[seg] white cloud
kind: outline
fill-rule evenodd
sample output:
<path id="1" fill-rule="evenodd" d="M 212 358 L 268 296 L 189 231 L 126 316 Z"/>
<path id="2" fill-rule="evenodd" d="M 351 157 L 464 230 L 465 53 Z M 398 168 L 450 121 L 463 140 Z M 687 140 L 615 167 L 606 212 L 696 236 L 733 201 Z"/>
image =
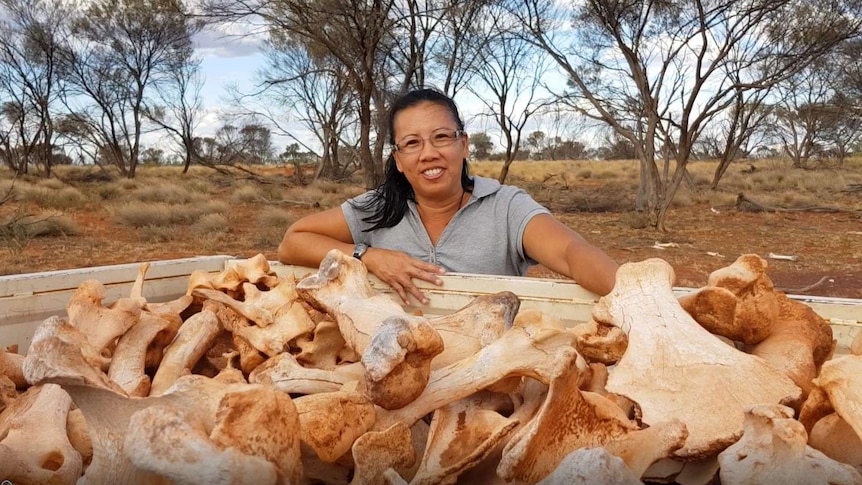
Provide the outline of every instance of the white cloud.
<path id="1" fill-rule="evenodd" d="M 215 57 L 230 58 L 250 56 L 259 53 L 266 37 L 260 30 L 249 24 L 232 24 L 209 27 L 196 34 L 193 40 L 197 53 L 203 57 Z"/>

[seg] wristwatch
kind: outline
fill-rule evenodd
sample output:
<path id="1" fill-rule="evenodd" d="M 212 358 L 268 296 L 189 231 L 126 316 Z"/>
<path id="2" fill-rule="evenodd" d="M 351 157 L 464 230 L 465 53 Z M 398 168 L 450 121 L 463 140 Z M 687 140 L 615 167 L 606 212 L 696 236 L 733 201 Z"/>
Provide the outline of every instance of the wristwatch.
<path id="1" fill-rule="evenodd" d="M 369 246 L 363 243 L 359 243 L 354 246 L 354 248 L 353 257 L 360 260 L 365 253 L 369 247 Z"/>

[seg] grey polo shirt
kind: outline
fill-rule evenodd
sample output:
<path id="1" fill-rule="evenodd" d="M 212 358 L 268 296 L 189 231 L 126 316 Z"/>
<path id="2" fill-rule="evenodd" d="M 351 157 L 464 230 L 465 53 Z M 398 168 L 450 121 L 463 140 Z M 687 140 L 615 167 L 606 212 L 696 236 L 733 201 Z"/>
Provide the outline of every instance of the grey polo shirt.
<path id="1" fill-rule="evenodd" d="M 523 235 L 527 224 L 534 216 L 550 212 L 520 188 L 504 185 L 492 179 L 474 176 L 474 189 L 467 204 L 457 212 L 441 234 L 436 246 L 432 244 L 420 218 L 414 201 L 408 201 L 408 212 L 396 226 L 363 233 L 372 225 L 361 220 L 370 213 L 360 211 L 348 201 L 341 206 L 354 241 L 376 247 L 401 251 L 415 258 L 438 265 L 451 272 L 505 275 L 524 275 L 530 265 L 536 263 L 525 256 L 523 245 Z M 371 195 L 370 191 L 351 200 L 361 202 Z"/>

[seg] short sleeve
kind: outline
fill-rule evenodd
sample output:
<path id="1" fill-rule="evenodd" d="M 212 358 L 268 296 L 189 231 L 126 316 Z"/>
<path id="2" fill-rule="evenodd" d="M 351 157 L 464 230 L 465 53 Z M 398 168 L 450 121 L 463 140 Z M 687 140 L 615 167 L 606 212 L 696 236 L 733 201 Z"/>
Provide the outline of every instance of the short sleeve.
<path id="1" fill-rule="evenodd" d="M 523 239 L 524 233 L 528 224 L 532 218 L 540 214 L 550 214 L 549 210 L 537 202 L 525 191 L 519 188 L 511 187 L 512 193 L 510 197 L 508 216 L 509 242 L 515 246 L 509 248 L 510 254 L 517 254 L 519 260 L 524 261 L 530 264 L 536 264 L 536 262 L 528 259 L 524 251 L 523 244 Z"/>
<path id="2" fill-rule="evenodd" d="M 361 208 L 370 202 L 374 196 L 374 191 L 370 191 L 348 200 L 341 204 L 341 208 L 353 239 L 354 243 L 361 243 L 370 244 L 370 235 L 367 231 L 373 225 L 363 220 L 372 213 Z"/>

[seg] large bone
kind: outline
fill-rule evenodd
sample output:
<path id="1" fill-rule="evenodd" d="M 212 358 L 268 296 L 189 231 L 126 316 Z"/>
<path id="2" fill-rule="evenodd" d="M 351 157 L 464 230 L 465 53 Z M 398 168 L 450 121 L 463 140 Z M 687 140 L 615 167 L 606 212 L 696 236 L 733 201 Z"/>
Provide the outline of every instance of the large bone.
<path id="1" fill-rule="evenodd" d="M 304 279 L 297 284 L 296 289 L 300 296 L 320 310 L 329 313 L 336 321 L 348 347 L 362 355 L 380 326 L 388 317 L 400 317 L 408 319 L 425 319 L 406 314 L 402 307 L 389 296 L 375 293 L 368 281 L 367 269 L 361 261 L 334 250 L 329 252 L 320 265 L 318 273 Z M 506 329 L 511 327 L 520 304 L 519 299 L 510 291 L 476 298 L 468 305 L 449 315 L 428 319 L 430 324 L 438 331 L 444 343 L 444 351 L 432 361 L 432 369 L 439 369 L 469 356 L 498 338 Z"/>
<path id="2" fill-rule="evenodd" d="M 371 428 L 375 420 L 375 411 L 373 405 L 364 394 L 349 390 L 337 391 L 303 396 L 294 400 L 299 416 L 302 442 L 311 448 L 322 461 L 329 463 L 333 462 L 350 450 L 355 440 Z"/>
<path id="3" fill-rule="evenodd" d="M 22 368 L 24 357 L 18 354 L 9 352 L 0 347 L 0 376 L 6 376 L 19 388 L 24 388 L 28 385 L 24 378 Z"/>
<path id="4" fill-rule="evenodd" d="M 747 351 L 762 358 L 787 375 L 807 394 L 811 387 L 811 380 L 816 377 L 822 364 L 832 353 L 834 346 L 831 327 L 828 322 L 803 303 L 791 300 L 781 292 L 774 290 L 772 283 L 766 274 L 767 262 L 756 255 L 751 254 L 740 256 L 731 266 L 715 271 L 710 275 L 707 287 L 694 294 L 680 298 L 680 302 L 693 317 L 713 333 L 744 342 L 748 347 Z"/>
<path id="5" fill-rule="evenodd" d="M 361 355 L 369 343 L 377 327 L 387 318 L 394 315 L 405 315 L 403 308 L 388 295 L 375 293 L 368 281 L 367 268 L 357 259 L 349 257 L 337 250 L 331 250 L 321 262 L 318 272 L 303 279 L 296 286 L 297 293 L 316 308 L 331 315 L 336 321 L 347 346 Z"/>
<path id="6" fill-rule="evenodd" d="M 743 485 L 807 483 L 827 483 L 837 485 L 862 484 L 862 476 L 851 466 L 834 461 L 818 451 L 806 445 L 807 436 L 801 423 L 793 419 L 793 409 L 779 405 L 757 405 L 747 410 L 745 417 L 745 432 L 741 439 L 719 454 L 720 482 Z"/>
<path id="7" fill-rule="evenodd" d="M 830 458 L 839 462 L 852 465 L 858 469 L 862 464 L 862 440 L 850 425 L 836 413 L 832 413 L 821 419 L 814 424 L 813 429 L 809 432 L 808 445 L 817 450 L 822 452 Z"/>
<path id="8" fill-rule="evenodd" d="M 443 483 L 455 483 L 460 475 L 485 459 L 501 443 L 510 435 L 519 422 L 503 416 L 493 408 L 493 402 L 487 398 L 492 395 L 488 392 L 475 395 L 440 408 L 435 412 L 431 423 L 427 446 L 418 471 L 411 481 L 411 485 L 431 485 Z"/>
<path id="9" fill-rule="evenodd" d="M 304 309 L 302 304 L 297 301 L 276 311 L 273 316 L 274 320 L 272 324 L 266 327 L 249 326 L 239 328 L 239 335 L 245 338 L 258 350 L 271 357 L 287 350 L 288 344 L 298 336 L 310 333 L 314 330 L 315 325 Z"/>
<path id="10" fill-rule="evenodd" d="M 540 481 L 537 485 L 591 485 L 596 484 L 633 485 L 642 485 L 641 480 L 628 468 L 623 460 L 613 455 L 603 448 L 581 448 L 570 453 L 561 461 L 559 466 L 549 475 Z"/>
<path id="11" fill-rule="evenodd" d="M 160 317 L 148 312 L 142 312 L 139 323 L 134 326 L 119 339 L 109 369 L 108 376 L 121 387 L 131 396 L 142 397 L 148 395 L 150 390 L 150 379 L 146 372 L 146 364 L 148 349 L 158 335 L 165 332 L 176 333 L 170 320 Z"/>
<path id="12" fill-rule="evenodd" d="M 355 380 L 343 374 L 331 371 L 303 367 L 296 361 L 295 357 L 288 353 L 283 353 L 269 359 L 255 369 L 249 376 L 249 382 L 268 385 L 282 392 L 290 394 L 313 394 L 325 392 L 334 392 L 340 390 L 345 385 Z"/>
<path id="13" fill-rule="evenodd" d="M 57 319 L 49 319 L 38 328 L 23 367 L 26 379 L 35 385 L 52 382 L 63 386 L 86 417 L 93 448 L 93 459 L 78 485 L 92 485 L 108 483 L 164 484 L 164 476 L 135 465 L 130 459 L 131 455 L 138 456 L 137 452 L 125 452 L 126 438 L 130 431 L 157 439 L 166 430 L 129 426 L 136 412 L 160 407 L 170 410 L 160 414 L 173 417 L 167 424 L 187 426 L 193 425 L 206 432 L 215 428 L 219 420 L 217 415 L 223 396 L 233 392 L 242 392 L 260 387 L 247 384 L 226 384 L 200 376 L 183 376 L 160 397 L 129 398 L 121 388 L 83 356 L 94 352 L 79 331 Z M 199 440 L 189 435 L 190 442 L 175 445 L 181 448 L 187 445 L 198 451 L 194 446 Z M 264 435 L 273 433 L 273 428 L 258 431 Z M 249 442 L 257 440 L 253 434 L 243 438 Z M 291 432 L 298 435 L 295 427 Z"/>
<path id="14" fill-rule="evenodd" d="M 436 409 L 466 397 L 510 376 L 528 376 L 549 384 L 556 360 L 567 352 L 572 352 L 575 336 L 568 331 L 525 323 L 521 325 L 516 325 L 507 331 L 497 340 L 473 355 L 441 369 L 432 371 L 429 382 L 422 394 L 415 400 L 402 408 L 391 411 L 379 410 L 377 423 L 375 429 L 384 429 L 399 419 L 410 425 Z"/>
<path id="15" fill-rule="evenodd" d="M 215 314 L 207 311 L 203 311 L 194 315 L 185 321 L 174 340 L 165 350 L 162 362 L 153 378 L 150 388 L 150 396 L 158 396 L 165 392 L 178 378 L 191 370 L 197 362 L 206 352 L 221 329 L 221 327 Z"/>
<path id="16" fill-rule="evenodd" d="M 814 384 L 825 392 L 836 413 L 862 438 L 862 356 L 849 354 L 829 360 L 824 364 L 818 377 L 814 380 Z"/>
<path id="17" fill-rule="evenodd" d="M 232 309 L 221 303 L 212 300 L 208 300 L 203 303 L 203 311 L 212 311 L 217 317 L 223 328 L 231 333 L 234 346 L 239 353 L 240 369 L 246 374 L 250 373 L 265 360 L 264 356 L 240 333 L 242 329 L 250 326 L 249 320 Z"/>
<path id="18" fill-rule="evenodd" d="M 557 359 L 548 395 L 538 415 L 514 435 L 505 448 L 497 472 L 505 480 L 532 483 L 539 481 L 551 474 L 568 454 L 577 449 L 604 446 L 613 454 L 622 458 L 638 478 L 652 462 L 668 456 L 684 444 L 687 434 L 684 425 L 677 420 L 657 424 L 641 431 L 616 404 L 597 394 L 583 393 L 578 389 L 577 353 L 571 350 Z"/>
<path id="19" fill-rule="evenodd" d="M 217 290 L 202 288 L 197 288 L 192 291 L 192 295 L 200 298 L 213 300 L 223 304 L 255 323 L 260 327 L 266 327 L 272 324 L 274 320 L 272 312 L 259 306 L 236 300 L 223 292 Z"/>
<path id="20" fill-rule="evenodd" d="M 438 332 L 426 321 L 392 316 L 381 324 L 362 357 L 362 363 L 366 371 L 369 394 L 373 402 L 385 409 L 396 409 L 404 406 L 421 394 L 427 384 L 431 370 L 431 360 L 443 350 L 443 341 Z"/>
<path id="21" fill-rule="evenodd" d="M 95 280 L 85 280 L 76 290 L 67 305 L 69 321 L 73 326 L 81 330 L 97 353 L 102 353 L 106 348 L 138 322 L 143 304 L 140 300 L 124 298 L 119 299 L 111 308 L 105 307 L 102 303 L 106 295 L 105 285 Z"/>
<path id="22" fill-rule="evenodd" d="M 301 336 L 296 339 L 296 346 L 302 350 L 296 356 L 297 361 L 304 366 L 325 370 L 334 370 L 339 362 L 339 354 L 345 347 L 345 341 L 341 334 L 337 323 L 333 320 L 327 318 L 318 322 L 312 335 Z"/>
<path id="23" fill-rule="evenodd" d="M 288 395 L 266 387 L 251 387 L 244 391 L 228 393 L 221 399 L 215 418 L 215 426 L 209 436 L 218 445 L 224 448 L 235 448 L 247 455 L 262 457 L 276 465 L 281 483 L 299 484 L 302 478 L 299 429 L 300 423 L 297 409 Z"/>
<path id="24" fill-rule="evenodd" d="M 174 408 L 154 405 L 134 413 L 130 418 L 128 433 L 124 442 L 126 454 L 135 466 L 156 476 L 169 479 L 174 483 L 185 485 L 210 484 L 237 485 L 275 485 L 277 477 L 276 466 L 261 457 L 247 455 L 235 448 L 220 448 L 208 438 L 203 426 L 191 423 Z M 159 483 L 153 478 L 152 484 Z"/>
<path id="25" fill-rule="evenodd" d="M 358 438 L 352 446 L 352 454 L 355 464 L 354 476 L 351 485 L 381 485 L 386 483 L 384 473 L 391 468 L 412 467 L 416 459 L 415 453 L 412 443 L 411 431 L 404 423 L 398 422 L 386 430 L 367 432 Z"/>
<path id="26" fill-rule="evenodd" d="M 628 334 L 629 343 L 625 354 L 611 371 L 607 386 L 609 392 L 620 394 L 638 403 L 643 413 L 642 420 L 649 425 L 678 418 L 686 425 L 689 435 L 684 447 L 677 451 L 675 457 L 683 459 L 699 459 L 712 455 L 734 442 L 741 436 L 745 409 L 750 405 L 764 403 L 797 403 L 801 397 L 801 390 L 784 374 L 773 368 L 762 359 L 739 351 L 724 343 L 701 326 L 681 307 L 672 290 L 674 274 L 670 265 L 659 259 L 652 259 L 639 263 L 626 263 L 617 272 L 616 285 L 610 294 L 600 299 L 594 310 L 594 319 L 619 327 Z"/>
<path id="27" fill-rule="evenodd" d="M 280 284 L 281 280 L 272 272 L 268 260 L 264 254 L 260 253 L 255 256 L 239 262 L 234 265 L 233 268 L 242 280 L 255 284 L 262 284 L 269 288 L 273 288 Z"/>
<path id="28" fill-rule="evenodd" d="M 66 430 L 67 417 L 72 403 L 70 396 L 58 386 L 53 384 L 32 387 L 13 401 L 0 415 L 0 474 L 6 483 L 41 483 L 74 484 L 82 473 L 82 457 L 69 441 Z"/>

